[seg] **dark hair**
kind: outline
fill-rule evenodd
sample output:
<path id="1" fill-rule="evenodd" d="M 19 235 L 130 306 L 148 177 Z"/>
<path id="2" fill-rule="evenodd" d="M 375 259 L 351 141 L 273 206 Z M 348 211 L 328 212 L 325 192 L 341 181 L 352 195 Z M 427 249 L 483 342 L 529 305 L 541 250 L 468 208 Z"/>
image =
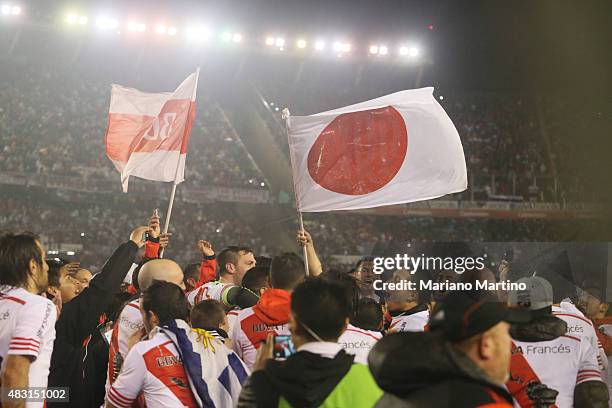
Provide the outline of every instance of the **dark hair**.
<path id="1" fill-rule="evenodd" d="M 197 281 L 199 280 L 200 272 L 200 264 L 198 263 L 189 263 L 183 270 L 183 271 L 184 276 L 183 281 L 186 285 L 189 278 L 195 279 Z"/>
<path id="2" fill-rule="evenodd" d="M 259 266 L 267 268 L 269 270 L 272 260 L 272 258 L 265 256 L 257 256 L 255 257 L 256 263 L 256 265 Z"/>
<path id="3" fill-rule="evenodd" d="M 5 285 L 17 287 L 26 287 L 30 275 L 29 268 L 29 264 L 32 259 L 42 268 L 43 259 L 41 255 L 41 250 L 39 245 L 37 236 L 28 232 L 18 234 L 8 233 L 0 237 L 0 285 Z"/>
<path id="4" fill-rule="evenodd" d="M 225 318 L 225 311 L 221 303 L 213 299 L 207 299 L 194 306 L 191 312 L 191 323 L 193 328 L 207 329 L 218 328 L 223 322 Z"/>
<path id="5" fill-rule="evenodd" d="M 151 312 L 155 313 L 160 323 L 176 319 L 181 319 L 187 321 L 189 317 L 189 304 L 181 288 L 176 284 L 158 280 L 154 280 L 152 284 L 142 293 L 142 307 L 145 312 Z"/>
<path id="6" fill-rule="evenodd" d="M 356 312 L 353 319 L 351 321 L 352 324 L 360 328 L 367 330 L 372 330 L 376 331 L 380 330 L 383 319 L 383 314 L 381 304 L 370 298 L 362 298 L 358 303 Z"/>
<path id="7" fill-rule="evenodd" d="M 273 288 L 288 290 L 289 291 L 294 289 L 306 276 L 304 264 L 302 259 L 294 253 L 283 253 L 273 259 L 270 268 L 270 283 Z"/>
<path id="8" fill-rule="evenodd" d="M 310 329 L 323 340 L 336 342 L 341 334 L 350 312 L 350 306 L 345 294 L 345 290 L 339 283 L 319 278 L 308 278 L 294 289 L 291 299 L 291 308 L 293 316 L 297 320 L 299 333 L 315 341 L 316 339 L 307 331 Z"/>
<path id="9" fill-rule="evenodd" d="M 243 278 L 242 282 L 242 286 L 258 294 L 260 289 L 265 286 L 269 286 L 269 267 L 257 265 L 246 272 Z"/>
<path id="10" fill-rule="evenodd" d="M 60 284 L 61 274 L 60 272 L 61 268 L 69 263 L 67 260 L 60 258 L 52 258 L 46 260 L 49 268 L 48 273 L 48 286 L 51 287 L 59 288 Z"/>
<path id="11" fill-rule="evenodd" d="M 354 320 L 356 314 L 359 301 L 361 294 L 361 289 L 358 281 L 353 275 L 345 273 L 341 273 L 339 274 L 324 274 L 323 278 L 329 281 L 333 281 L 341 285 L 344 289 L 346 298 L 350 308 L 349 315 L 351 322 Z"/>
<path id="12" fill-rule="evenodd" d="M 244 246 L 229 246 L 220 253 L 217 258 L 220 271 L 220 275 L 226 273 L 225 269 L 225 265 L 228 263 L 236 264 L 240 256 L 240 252 L 253 253 L 253 251 L 251 248 Z"/>

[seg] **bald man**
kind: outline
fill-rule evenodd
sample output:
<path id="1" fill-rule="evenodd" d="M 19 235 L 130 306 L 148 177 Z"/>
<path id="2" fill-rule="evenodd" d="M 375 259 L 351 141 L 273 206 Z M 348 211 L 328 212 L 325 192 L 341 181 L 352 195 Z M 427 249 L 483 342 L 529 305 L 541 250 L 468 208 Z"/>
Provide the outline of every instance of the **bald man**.
<path id="1" fill-rule="evenodd" d="M 129 302 L 120 313 L 114 326 L 109 349 L 109 363 L 107 379 L 107 391 L 118 375 L 124 360 L 129 350 L 128 343 L 133 336 L 138 336 L 138 332 L 143 331 L 144 336 L 144 325 L 139 307 L 139 299 L 137 298 Z M 183 282 L 183 272 L 180 266 L 174 261 L 167 259 L 155 259 L 145 263 L 140 269 L 138 273 L 138 285 L 141 291 L 146 290 L 155 281 L 164 281 L 176 284 L 184 290 L 185 286 Z"/>

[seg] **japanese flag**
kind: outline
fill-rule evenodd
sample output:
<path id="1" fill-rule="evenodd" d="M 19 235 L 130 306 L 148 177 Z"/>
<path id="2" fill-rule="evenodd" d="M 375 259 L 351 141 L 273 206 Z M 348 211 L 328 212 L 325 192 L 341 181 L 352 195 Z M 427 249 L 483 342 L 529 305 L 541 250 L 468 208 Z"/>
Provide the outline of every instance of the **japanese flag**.
<path id="1" fill-rule="evenodd" d="M 463 148 L 457 131 L 449 117 L 433 96 L 433 87 L 403 91 L 354 105 L 309 116 L 291 116 L 288 120 L 290 153 L 298 210 L 303 212 L 360 209 L 432 199 L 447 194 L 464 191 L 467 187 L 467 174 Z"/>
<path id="2" fill-rule="evenodd" d="M 184 170 L 188 141 L 195 114 L 195 101 L 199 71 L 188 76 L 173 93 L 148 93 L 114 84 L 112 85 L 108 127 L 105 139 L 106 151 L 107 155 L 121 175 L 123 191 L 127 193 L 129 177 L 134 176 L 149 180 L 179 183 L 184 180 Z"/>

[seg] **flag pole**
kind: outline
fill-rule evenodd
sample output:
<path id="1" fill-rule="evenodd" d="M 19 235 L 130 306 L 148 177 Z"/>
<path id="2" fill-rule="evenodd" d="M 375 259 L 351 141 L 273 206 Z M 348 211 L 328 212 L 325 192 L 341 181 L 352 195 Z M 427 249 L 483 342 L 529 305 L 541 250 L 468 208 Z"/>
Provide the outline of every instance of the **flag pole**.
<path id="1" fill-rule="evenodd" d="M 164 225 L 163 233 L 165 234 L 168 233 L 169 226 L 177 187 L 178 183 L 177 180 L 179 173 L 181 161 L 180 159 L 181 155 L 179 151 L 179 157 L 177 161 L 177 166 L 175 171 L 175 175 L 168 208 Z M 200 68 L 198 67 L 196 71 L 196 77 L 195 84 L 192 96 L 192 102 L 194 102 L 196 97 L 197 90 L 197 86 L 199 78 Z M 164 248 L 162 248 L 160 252 L 160 258 L 163 258 Z"/>
<path id="2" fill-rule="evenodd" d="M 294 193 L 300 229 L 302 231 L 304 231 L 303 217 L 302 213 L 299 209 L 299 204 L 297 196 L 297 191 L 294 179 Z M 288 108 L 284 108 L 282 112 L 282 118 L 285 119 L 285 128 L 287 135 L 287 139 L 289 139 L 289 128 L 290 112 Z M 308 255 L 306 245 L 302 247 L 303 252 L 304 268 L 305 266 L 306 276 L 310 276 L 309 270 Z"/>

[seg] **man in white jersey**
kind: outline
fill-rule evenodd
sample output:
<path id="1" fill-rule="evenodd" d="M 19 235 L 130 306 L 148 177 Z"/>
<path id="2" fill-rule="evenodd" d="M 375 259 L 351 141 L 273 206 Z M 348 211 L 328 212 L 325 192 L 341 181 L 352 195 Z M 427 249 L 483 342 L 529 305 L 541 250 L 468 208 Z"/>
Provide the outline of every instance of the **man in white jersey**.
<path id="1" fill-rule="evenodd" d="M 593 324 L 574 304 L 570 299 L 566 298 L 553 306 L 553 314 L 566 322 L 568 326 L 567 330 L 567 334 L 586 339 L 593 347 L 597 353 L 597 360 L 600 370 L 605 371 L 608 367 L 607 357 L 603 348 L 597 337 Z"/>
<path id="2" fill-rule="evenodd" d="M 389 328 L 390 332 L 419 332 L 424 330 L 429 320 L 429 311 L 427 301 L 420 290 L 394 290 L 388 292 L 386 300 L 387 309 L 392 318 Z M 417 281 L 414 275 L 407 270 L 396 270 L 389 282 L 398 283 L 402 281 Z"/>
<path id="3" fill-rule="evenodd" d="M 338 340 L 338 342 L 348 354 L 356 355 L 354 362 L 367 365 L 367 359 L 370 351 L 378 341 L 382 338 L 383 316 L 381 305 L 373 299 L 369 298 L 361 298 L 357 306 L 357 310 L 351 318 L 346 330 L 342 334 Z"/>
<path id="4" fill-rule="evenodd" d="M 141 393 L 147 408 L 189 407 L 214 406 L 221 407 L 234 405 L 233 400 L 237 400 L 242 384 L 246 379 L 248 373 L 238 357 L 207 331 L 193 331 L 186 322 L 189 317 L 189 306 L 180 288 L 170 282 L 156 281 L 145 290 L 140 301 L 140 309 L 149 339 L 137 343 L 130 349 L 120 374 L 107 393 L 106 407 L 130 407 Z"/>
<path id="5" fill-rule="evenodd" d="M 51 301 L 38 295 L 46 291 L 48 282 L 48 267 L 45 261 L 44 250 L 35 235 L 25 234 L 6 234 L 0 238 L 0 379 L 3 399 L 0 403 L 1 407 L 41 407 L 45 404 L 42 400 L 38 402 L 9 398 L 8 391 L 35 387 L 46 388 L 52 350 L 55 337 L 56 308 Z"/>
<path id="6" fill-rule="evenodd" d="M 566 331 L 567 323 L 552 313 L 553 297 L 553 289 L 548 281 L 537 276 L 520 279 L 517 283 L 526 285 L 526 290 L 510 291 L 508 300 L 509 306 L 529 309 L 532 317 L 529 322 L 515 325 L 510 331 L 513 338 L 510 378 L 506 385 L 520 407 L 549 406 L 555 404 L 558 408 L 583 407 L 607 407 L 608 395 L 606 386 L 602 380 L 596 357 L 596 351 L 588 340 L 574 335 Z"/>
<path id="7" fill-rule="evenodd" d="M 219 301 L 228 311 L 236 307 L 243 308 L 253 306 L 257 301 L 257 296 L 242 287 L 242 279 L 247 271 L 254 267 L 257 264 L 252 251 L 249 247 L 230 246 L 221 252 L 217 258 L 219 269 L 219 279 L 212 282 L 208 282 L 188 293 L 187 298 L 190 304 L 194 305 L 206 299 L 211 299 Z"/>
<path id="8" fill-rule="evenodd" d="M 113 383 L 118 374 L 124 360 L 127 355 L 129 339 L 133 336 L 138 336 L 139 333 L 143 334 L 144 325 L 139 308 L 139 299 L 134 299 L 125 306 L 119 315 L 115 324 L 111 338 L 109 349 L 109 363 L 107 379 L 107 390 L 109 385 Z M 159 280 L 173 283 L 184 289 L 183 274 L 179 265 L 173 261 L 168 259 L 156 259 L 148 262 L 143 265 L 138 273 L 138 286 L 141 291 L 146 290 L 155 280 Z"/>

